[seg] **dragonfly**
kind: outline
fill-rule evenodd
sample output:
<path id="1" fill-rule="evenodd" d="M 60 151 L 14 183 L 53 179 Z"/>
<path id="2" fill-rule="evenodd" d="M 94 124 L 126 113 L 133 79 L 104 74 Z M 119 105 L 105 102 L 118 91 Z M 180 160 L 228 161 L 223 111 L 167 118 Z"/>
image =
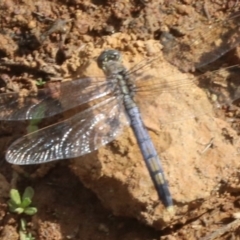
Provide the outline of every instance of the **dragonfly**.
<path id="1" fill-rule="evenodd" d="M 187 77 L 183 79 L 178 79 L 170 81 L 163 77 L 159 76 L 158 62 L 163 58 L 158 56 L 146 59 L 134 66 L 129 70 L 123 65 L 121 53 L 116 50 L 104 50 L 97 59 L 97 65 L 105 72 L 105 77 L 86 77 L 60 83 L 56 83 L 38 91 L 23 97 L 16 93 L 5 93 L 0 95 L 0 120 L 32 120 L 48 118 L 81 105 L 89 104 L 88 108 L 65 120 L 28 134 L 16 140 L 8 149 L 6 155 L 6 160 L 10 163 L 20 165 L 39 164 L 62 159 L 75 158 L 90 153 L 111 142 L 122 132 L 124 127 L 130 125 L 132 128 L 150 176 L 158 194 L 158 197 L 169 211 L 173 211 L 173 201 L 162 165 L 162 161 L 158 154 L 142 119 L 140 110 L 134 100 L 136 96 L 152 97 L 156 94 L 158 96 L 166 92 L 171 92 L 178 102 L 181 98 L 181 90 L 189 91 L 198 83 L 194 77 Z M 193 117 L 204 114 L 209 110 L 198 104 L 189 112 L 184 113 L 183 111 L 177 113 L 173 103 L 167 102 L 162 105 L 167 116 L 162 116 L 162 122 L 167 122 L 175 116 L 177 120 L 183 120 L 188 117 Z M 150 73 L 150 69 L 158 70 L 156 75 Z"/>
<path id="2" fill-rule="evenodd" d="M 160 199 L 170 212 L 173 208 L 173 201 L 164 172 L 161 161 L 148 132 L 143 122 L 140 111 L 134 99 L 137 95 L 151 98 L 155 94 L 160 95 L 165 92 L 172 92 L 179 99 L 181 90 L 188 90 L 197 85 L 195 78 L 185 78 L 181 80 L 171 81 L 167 81 L 165 78 L 159 79 L 159 75 L 150 74 L 149 70 L 153 68 L 157 69 L 158 63 L 162 59 L 158 56 L 146 59 L 134 66 L 129 70 L 123 65 L 121 53 L 116 50 L 104 50 L 97 59 L 98 66 L 105 72 L 105 77 L 90 77 L 80 78 L 75 80 L 56 83 L 31 94 L 21 98 L 18 93 L 4 93 L 0 95 L 0 120 L 34 120 L 47 118 L 84 104 L 92 103 L 88 108 L 67 119 L 26 135 L 13 142 L 8 149 L 6 155 L 6 159 L 9 163 L 21 165 L 35 164 L 39 164 L 62 159 L 75 158 L 90 153 L 111 142 L 122 132 L 125 126 L 131 126 L 136 138 L 144 160 Z M 173 104 L 162 105 L 166 112 L 170 116 L 162 117 L 163 122 L 166 122 L 173 118 L 175 110 Z M 206 111 L 201 107 L 195 107 L 192 113 L 187 112 L 185 116 L 181 111 L 182 118 L 189 117 L 193 117 L 200 113 L 202 114 Z M 181 118 L 179 114 L 176 119 Z"/>

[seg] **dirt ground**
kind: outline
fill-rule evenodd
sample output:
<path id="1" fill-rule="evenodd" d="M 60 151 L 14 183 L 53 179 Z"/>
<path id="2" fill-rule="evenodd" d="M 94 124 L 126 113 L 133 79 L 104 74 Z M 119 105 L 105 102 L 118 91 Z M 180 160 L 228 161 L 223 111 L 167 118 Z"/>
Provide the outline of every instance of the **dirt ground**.
<path id="1" fill-rule="evenodd" d="M 104 49 L 116 49 L 122 52 L 124 65 L 129 68 L 145 59 L 154 59 L 153 63 L 136 68 L 133 77 L 141 73 L 141 78 L 164 79 L 161 92 L 152 86 L 151 96 L 136 96 L 145 124 L 157 149 L 160 154 L 174 203 L 174 212 L 169 213 L 159 200 L 130 127 L 126 127 L 116 140 L 94 152 L 75 159 L 53 162 L 39 165 L 23 166 L 11 165 L 5 161 L 5 153 L 12 142 L 27 133 L 31 122 L 27 121 L 1 121 L 0 134 L 1 157 L 0 178 L 0 239 L 9 240 L 19 239 L 19 220 L 21 216 L 9 212 L 7 204 L 10 188 L 17 188 L 22 192 L 28 186 L 32 186 L 35 191 L 33 203 L 39 211 L 32 217 L 25 217 L 28 223 L 27 229 L 38 240 L 81 239 L 122 239 L 126 240 L 181 239 L 240 239 L 239 198 L 240 140 L 239 102 L 240 92 L 238 76 L 239 68 L 225 68 L 239 63 L 239 48 L 240 36 L 238 27 L 240 2 L 236 1 L 150 0 L 124 0 L 86 1 L 82 0 L 62 1 L 26 1 L 2 0 L 0 4 L 0 93 L 16 92 L 20 99 L 44 86 L 44 82 L 59 82 L 90 76 L 104 76 L 96 63 L 96 59 Z M 13 112 L 10 106 L 0 94 L 0 119 Z M 43 127 L 59 120 L 59 116 L 39 123 L 37 127 Z M 64 119 L 72 116 L 78 109 L 63 114 Z M 74 101 L 74 93 L 69 92 L 69 100 Z M 167 90 L 167 85 L 171 87 L 172 92 Z"/>

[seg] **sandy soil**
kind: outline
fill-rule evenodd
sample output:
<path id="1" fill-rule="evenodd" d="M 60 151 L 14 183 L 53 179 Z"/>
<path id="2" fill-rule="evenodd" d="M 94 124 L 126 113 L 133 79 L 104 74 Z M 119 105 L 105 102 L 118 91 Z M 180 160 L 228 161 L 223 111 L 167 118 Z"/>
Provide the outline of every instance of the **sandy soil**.
<path id="1" fill-rule="evenodd" d="M 161 157 L 174 202 L 174 213 L 169 213 L 159 200 L 144 163 L 132 131 L 130 127 L 124 128 L 123 133 L 111 143 L 90 154 L 74 159 L 33 166 L 12 166 L 5 161 L 4 156 L 10 143 L 24 134 L 29 125 L 27 121 L 16 122 L 2 121 L 0 131 L 1 160 L 0 177 L 0 239 L 8 240 L 18 239 L 19 222 L 20 216 L 8 212 L 7 202 L 10 189 L 15 188 L 23 191 L 27 185 L 35 189 L 34 204 L 38 209 L 38 213 L 32 217 L 26 217 L 29 231 L 39 240 L 78 239 L 122 239 L 129 240 L 164 239 L 239 239 L 239 170 L 240 164 L 239 117 L 238 100 L 240 90 L 237 77 L 239 70 L 229 71 L 222 68 L 239 62 L 239 48 L 235 49 L 239 41 L 237 26 L 239 5 L 238 1 L 158 1 L 77 1 L 16 1 L 7 0 L 0 3 L 0 93 L 11 92 L 19 92 L 19 99 L 39 88 L 37 80 L 52 81 L 68 81 L 76 78 L 90 76 L 103 76 L 102 71 L 97 67 L 96 59 L 103 49 L 117 49 L 123 53 L 123 61 L 128 69 L 145 59 L 158 58 L 146 67 L 146 78 L 151 76 L 151 83 L 147 87 L 161 79 L 163 85 L 176 86 L 174 91 L 161 91 L 142 96 L 136 97 L 146 126 Z M 57 117 L 39 123 L 39 128 L 61 120 Z M 2 110 L 0 116 L 12 112 L 1 99 Z M 74 109 L 61 116 L 66 118 L 80 110 Z M 224 53 L 233 50 L 219 60 L 219 52 Z M 195 70 L 211 62 L 200 72 Z M 221 71 L 211 71 L 221 67 Z"/>

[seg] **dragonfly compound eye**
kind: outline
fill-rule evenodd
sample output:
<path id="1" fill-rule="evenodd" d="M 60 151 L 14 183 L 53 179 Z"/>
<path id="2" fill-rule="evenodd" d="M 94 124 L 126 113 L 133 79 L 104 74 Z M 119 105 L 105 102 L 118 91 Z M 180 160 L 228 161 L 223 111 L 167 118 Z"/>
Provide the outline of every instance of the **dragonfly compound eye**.
<path id="1" fill-rule="evenodd" d="M 111 50 L 106 50 L 101 53 L 97 60 L 98 67 L 102 69 L 105 68 L 105 64 L 112 61 L 121 61 L 121 54 L 120 52 L 116 50 L 113 50 L 109 49 Z"/>

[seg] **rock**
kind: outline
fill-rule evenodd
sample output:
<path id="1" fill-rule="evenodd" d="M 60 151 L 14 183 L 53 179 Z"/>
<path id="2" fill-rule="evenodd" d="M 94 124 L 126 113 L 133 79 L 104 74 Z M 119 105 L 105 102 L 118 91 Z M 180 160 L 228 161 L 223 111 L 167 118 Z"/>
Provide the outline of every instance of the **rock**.
<path id="1" fill-rule="evenodd" d="M 158 229 L 162 229 L 172 224 L 181 223 L 188 220 L 204 211 L 204 207 L 200 212 L 193 213 L 193 209 L 196 209 L 214 193 L 218 191 L 221 179 L 229 179 L 239 166 L 240 162 L 236 151 L 237 147 L 233 144 L 229 143 L 222 133 L 223 129 L 231 129 L 227 122 L 214 117 L 214 110 L 204 91 L 196 85 L 197 81 L 192 75 L 181 73 L 160 57 L 154 65 L 146 69 L 146 77 L 153 74 L 151 85 L 152 92 L 139 98 L 139 105 L 145 125 L 162 160 L 163 168 L 166 175 L 175 205 L 175 216 L 168 213 L 158 197 L 145 165 L 136 140 L 130 127 L 125 128 L 122 134 L 111 143 L 95 152 L 91 153 L 73 161 L 71 167 L 75 174 L 80 178 L 84 185 L 95 192 L 105 207 L 110 208 L 114 215 L 132 217 Z M 157 85 L 163 76 L 163 86 L 176 84 L 175 91 L 158 92 Z M 141 56 L 123 56 L 128 63 L 140 61 Z M 237 135 L 233 132 L 233 138 L 237 140 Z"/>

